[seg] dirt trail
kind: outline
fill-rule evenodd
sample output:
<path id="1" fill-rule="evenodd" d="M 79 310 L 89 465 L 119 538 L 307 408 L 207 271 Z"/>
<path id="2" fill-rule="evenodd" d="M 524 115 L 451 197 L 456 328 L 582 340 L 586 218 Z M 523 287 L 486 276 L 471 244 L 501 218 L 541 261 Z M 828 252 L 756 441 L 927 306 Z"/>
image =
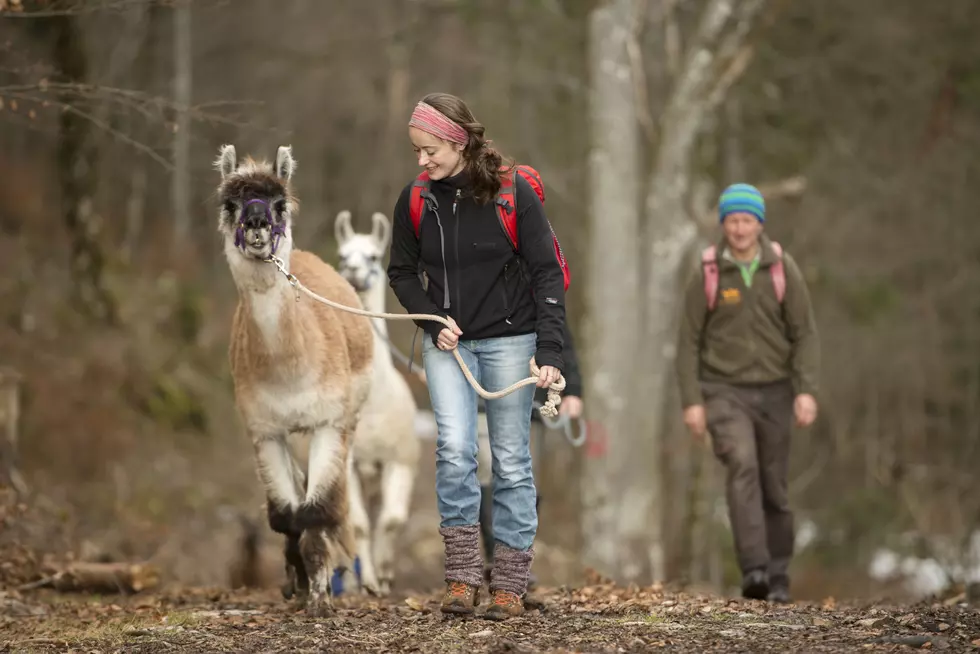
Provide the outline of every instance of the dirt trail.
<path id="1" fill-rule="evenodd" d="M 430 654 L 449 652 L 640 652 L 660 649 L 682 652 L 837 652 L 852 651 L 889 652 L 923 648 L 944 651 L 980 651 L 980 610 L 955 599 L 943 603 L 900 606 L 858 606 L 797 604 L 786 608 L 757 602 L 625 588 L 609 584 L 570 589 L 540 589 L 542 608 L 502 624 L 482 619 L 445 619 L 438 611 L 438 592 L 397 597 L 381 601 L 355 596 L 340 597 L 335 616 L 316 620 L 282 601 L 274 592 L 250 593 L 203 589 L 175 589 L 154 594 L 98 598 L 41 591 L 0 593 L 0 651 L 23 652 L 83 651 L 88 652 L 424 652 Z"/>

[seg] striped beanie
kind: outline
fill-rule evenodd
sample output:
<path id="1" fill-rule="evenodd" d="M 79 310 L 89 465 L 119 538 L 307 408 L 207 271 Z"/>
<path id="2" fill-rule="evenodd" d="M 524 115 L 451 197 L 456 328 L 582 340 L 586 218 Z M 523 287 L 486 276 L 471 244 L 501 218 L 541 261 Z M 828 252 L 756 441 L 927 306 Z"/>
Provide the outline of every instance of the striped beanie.
<path id="1" fill-rule="evenodd" d="M 752 214 L 761 222 L 765 222 L 765 201 L 760 191 L 752 185 L 743 183 L 738 183 L 729 186 L 722 193 L 719 200 L 719 219 L 722 223 L 728 214 L 736 212 L 746 212 Z"/>

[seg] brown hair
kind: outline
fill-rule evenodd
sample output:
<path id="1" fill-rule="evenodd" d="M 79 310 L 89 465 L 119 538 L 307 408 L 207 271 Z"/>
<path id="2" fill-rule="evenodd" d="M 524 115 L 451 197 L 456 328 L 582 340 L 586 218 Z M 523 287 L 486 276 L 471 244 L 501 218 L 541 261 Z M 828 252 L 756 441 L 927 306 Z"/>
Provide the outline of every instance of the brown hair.
<path id="1" fill-rule="evenodd" d="M 501 184 L 501 174 L 507 174 L 513 167 L 513 162 L 509 162 L 506 168 L 502 171 L 503 157 L 499 152 L 490 146 L 488 141 L 484 138 L 485 128 L 475 117 L 464 101 L 458 97 L 447 93 L 432 93 L 425 96 L 422 101 L 432 106 L 464 129 L 469 137 L 462 153 L 473 188 L 474 198 L 482 204 L 493 200 L 499 191 Z"/>

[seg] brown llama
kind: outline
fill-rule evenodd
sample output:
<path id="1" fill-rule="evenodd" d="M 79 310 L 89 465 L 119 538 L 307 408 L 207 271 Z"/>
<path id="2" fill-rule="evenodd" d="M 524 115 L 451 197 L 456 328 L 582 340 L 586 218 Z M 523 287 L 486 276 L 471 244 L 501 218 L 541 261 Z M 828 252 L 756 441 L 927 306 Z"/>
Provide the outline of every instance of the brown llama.
<path id="1" fill-rule="evenodd" d="M 265 488 L 270 528 L 284 535 L 287 583 L 282 592 L 287 599 L 297 595 L 306 599 L 308 613 L 325 616 L 332 607 L 330 581 L 334 568 L 351 569 L 356 546 L 349 518 L 348 477 L 351 473 L 352 440 L 363 405 L 369 395 L 373 371 L 373 337 L 369 319 L 331 308 L 297 292 L 270 259 L 274 256 L 307 287 L 326 298 L 351 307 L 362 308 L 356 292 L 344 278 L 314 254 L 292 248 L 292 220 L 298 206 L 289 184 L 296 166 L 290 146 L 279 146 L 274 166 L 247 157 L 239 166 L 234 145 L 224 145 L 215 164 L 221 174 L 219 231 L 224 237 L 224 251 L 240 298 L 233 319 L 229 352 L 236 404 L 254 448 L 258 474 Z M 289 444 L 294 438 L 309 451 L 305 471 Z"/>

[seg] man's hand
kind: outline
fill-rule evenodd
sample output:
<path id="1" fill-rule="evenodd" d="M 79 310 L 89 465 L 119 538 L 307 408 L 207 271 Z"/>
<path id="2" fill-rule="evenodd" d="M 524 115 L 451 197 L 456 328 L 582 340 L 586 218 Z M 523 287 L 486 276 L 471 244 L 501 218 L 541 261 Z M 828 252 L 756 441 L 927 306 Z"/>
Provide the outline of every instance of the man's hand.
<path id="1" fill-rule="evenodd" d="M 693 436 L 698 439 L 702 438 L 706 432 L 706 417 L 705 410 L 703 405 L 693 405 L 684 410 L 684 422 L 687 427 Z"/>
<path id="2" fill-rule="evenodd" d="M 566 415 L 572 419 L 577 419 L 582 416 L 583 404 L 581 397 L 571 395 L 563 397 L 560 405 L 559 406 L 559 415 Z"/>
<path id="3" fill-rule="evenodd" d="M 801 427 L 807 427 L 814 423 L 817 416 L 817 404 L 815 399 L 812 395 L 804 393 L 796 396 L 794 403 L 794 412 L 797 425 Z"/>

